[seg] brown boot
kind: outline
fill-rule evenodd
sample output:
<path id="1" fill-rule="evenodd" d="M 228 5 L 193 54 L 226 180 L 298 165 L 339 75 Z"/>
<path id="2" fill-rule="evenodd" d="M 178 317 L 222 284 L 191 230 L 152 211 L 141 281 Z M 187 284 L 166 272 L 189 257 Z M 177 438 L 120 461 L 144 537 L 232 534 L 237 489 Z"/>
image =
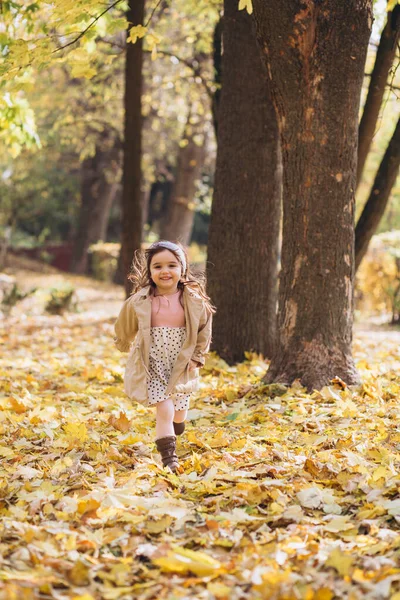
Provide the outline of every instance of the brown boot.
<path id="1" fill-rule="evenodd" d="M 178 422 L 180 423 L 173 422 L 173 425 L 176 437 L 177 436 L 183 434 L 183 433 L 185 430 L 185 422 Z"/>
<path id="2" fill-rule="evenodd" d="M 156 440 L 156 444 L 157 448 L 161 455 L 163 466 L 169 467 L 172 472 L 176 472 L 178 465 L 178 459 L 176 453 L 176 436 L 168 436 Z"/>

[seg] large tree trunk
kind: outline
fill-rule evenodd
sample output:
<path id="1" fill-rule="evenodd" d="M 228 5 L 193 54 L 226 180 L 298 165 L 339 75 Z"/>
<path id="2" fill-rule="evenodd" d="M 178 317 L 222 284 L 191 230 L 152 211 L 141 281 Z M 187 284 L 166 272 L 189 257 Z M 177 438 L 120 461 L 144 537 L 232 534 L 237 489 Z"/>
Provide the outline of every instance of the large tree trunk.
<path id="1" fill-rule="evenodd" d="M 204 121 L 202 115 L 196 115 L 196 122 L 193 122 L 193 116 L 189 115 L 183 138 L 184 145 L 180 146 L 177 167 L 177 173 L 165 220 L 162 222 L 160 235 L 161 239 L 181 242 L 185 246 L 189 245 L 193 226 L 195 210 L 194 199 L 198 182 L 200 178 L 205 159 L 205 144 Z"/>
<path id="2" fill-rule="evenodd" d="M 382 32 L 374 66 L 369 86 L 366 100 L 359 128 L 358 164 L 357 167 L 357 186 L 359 185 L 365 164 L 375 131 L 389 73 L 395 57 L 400 33 L 400 6 L 398 5 L 390 12 L 388 12 L 386 24 Z"/>
<path id="3" fill-rule="evenodd" d="M 207 277 L 210 295 L 217 308 L 213 330 L 213 348 L 230 363 L 242 360 L 246 351 L 255 351 L 270 357 L 275 335 L 277 292 L 277 273 L 281 185 L 278 132 L 275 114 L 269 94 L 266 76 L 250 16 L 238 10 L 237 0 L 224 0 L 223 32 L 222 87 L 218 115 L 218 145 L 214 194 L 209 233 Z"/>
<path id="4" fill-rule="evenodd" d="M 212 101 L 212 112 L 215 137 L 218 138 L 218 115 L 221 91 L 222 71 L 222 40 L 223 20 L 221 16 L 215 27 L 213 38 L 213 56 L 214 80 L 216 87 Z"/>
<path id="5" fill-rule="evenodd" d="M 141 161 L 142 145 L 142 122 L 141 105 L 142 85 L 143 41 L 140 37 L 134 44 L 128 42 L 126 48 L 125 81 L 124 109 L 125 113 L 124 122 L 124 147 L 123 170 L 122 211 L 121 251 L 118 272 L 118 280 L 124 283 L 127 297 L 131 292 L 131 284 L 127 277 L 130 270 L 135 251 L 141 247 L 142 229 Z M 129 25 L 128 30 L 133 26 L 143 24 L 145 4 L 145 0 L 129 0 L 128 5 L 127 17 Z"/>
<path id="6" fill-rule="evenodd" d="M 87 272 L 88 262 L 88 250 L 90 245 L 100 240 L 104 240 L 113 198 L 113 192 L 115 184 L 107 182 L 106 171 L 113 159 L 113 153 L 96 148 L 95 156 L 83 160 L 81 171 L 81 205 L 77 232 L 75 237 L 71 268 L 73 272 L 82 274 Z"/>
<path id="7" fill-rule="evenodd" d="M 379 168 L 369 197 L 361 215 L 358 221 L 355 233 L 355 264 L 357 270 L 367 250 L 370 241 L 377 228 L 384 213 L 399 170 L 400 162 L 400 118 L 388 146 Z"/>
<path id="8" fill-rule="evenodd" d="M 292 382 L 298 378 L 309 389 L 321 387 L 337 376 L 349 384 L 359 382 L 351 352 L 353 309 L 354 245 L 354 198 L 358 129 L 358 113 L 364 66 L 372 19 L 372 0 L 296 0 L 284 3 L 279 0 L 253 0 L 258 36 L 268 70 L 280 129 L 283 164 L 283 237 L 279 300 L 277 345 L 267 375 L 267 381 Z"/>

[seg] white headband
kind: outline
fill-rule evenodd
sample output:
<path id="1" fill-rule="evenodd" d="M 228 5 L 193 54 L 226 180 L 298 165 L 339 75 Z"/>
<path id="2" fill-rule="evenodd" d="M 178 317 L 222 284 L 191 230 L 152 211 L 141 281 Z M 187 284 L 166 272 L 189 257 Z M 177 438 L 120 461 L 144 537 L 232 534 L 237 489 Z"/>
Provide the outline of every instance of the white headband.
<path id="1" fill-rule="evenodd" d="M 183 271 L 183 275 L 186 271 L 186 261 L 184 253 L 180 247 L 176 244 L 169 241 L 161 241 L 153 243 L 150 247 L 150 249 L 157 248 L 164 248 L 172 251 L 177 254 L 182 264 Z"/>

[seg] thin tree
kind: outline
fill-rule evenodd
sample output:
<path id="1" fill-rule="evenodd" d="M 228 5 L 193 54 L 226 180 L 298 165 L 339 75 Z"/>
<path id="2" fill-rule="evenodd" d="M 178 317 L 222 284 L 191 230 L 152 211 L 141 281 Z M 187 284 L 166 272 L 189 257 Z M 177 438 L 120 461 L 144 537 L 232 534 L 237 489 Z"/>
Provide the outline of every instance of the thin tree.
<path id="1" fill-rule="evenodd" d="M 105 241 L 110 212 L 118 188 L 119 164 L 119 157 L 118 143 L 106 150 L 97 146 L 94 156 L 85 159 L 81 166 L 81 204 L 71 263 L 71 271 L 82 274 L 87 272 L 88 264 L 88 252 L 90 245 L 101 240 Z"/>
<path id="2" fill-rule="evenodd" d="M 369 243 L 378 226 L 381 219 L 384 213 L 389 200 L 391 191 L 395 183 L 400 164 L 400 118 L 382 160 L 374 181 L 371 192 L 360 217 L 357 223 L 355 234 L 355 261 L 356 268 L 357 270 L 368 248 Z"/>
<path id="3" fill-rule="evenodd" d="M 283 165 L 283 236 L 279 299 L 277 345 L 265 380 L 291 383 L 298 378 L 309 389 L 321 387 L 337 376 L 349 384 L 359 381 L 351 353 L 353 310 L 354 246 L 354 194 L 356 174 L 359 103 L 366 55 L 372 22 L 372 0 L 295 0 L 283 3 L 279 0 L 253 0 L 258 39 L 266 64 L 280 131 Z"/>
<path id="4" fill-rule="evenodd" d="M 176 175 L 168 205 L 167 213 L 161 224 L 160 238 L 180 242 L 185 246 L 189 245 L 193 228 L 195 212 L 195 198 L 196 190 L 201 174 L 206 156 L 206 139 L 204 107 L 198 102 L 200 110 L 196 115 L 190 109 L 178 155 Z"/>
<path id="5" fill-rule="evenodd" d="M 360 183 L 364 168 L 374 135 L 388 79 L 389 74 L 395 58 L 400 34 L 400 5 L 397 5 L 393 10 L 388 12 L 385 26 L 382 32 L 370 81 L 367 95 L 359 128 L 358 158 L 357 171 L 357 187 Z"/>
<path id="6" fill-rule="evenodd" d="M 213 324 L 213 348 L 230 363 L 243 359 L 245 351 L 256 351 L 270 357 L 274 343 L 276 319 L 278 246 L 280 209 L 280 178 L 277 123 L 268 90 L 268 84 L 250 16 L 238 11 L 237 0 L 225 0 L 223 24 L 222 86 L 218 110 L 218 144 L 214 193 L 209 235 L 207 273 L 208 287 L 212 298 L 218 308 Z"/>
<path id="7" fill-rule="evenodd" d="M 135 251 L 140 248 L 142 236 L 142 198 L 141 191 L 142 171 L 141 166 L 142 144 L 142 122 L 141 99 L 142 93 L 143 45 L 141 37 L 134 43 L 127 42 L 126 49 L 124 106 L 125 115 L 124 120 L 124 149 L 122 186 L 122 216 L 121 249 L 119 263 L 119 273 L 125 286 L 127 297 L 130 293 L 131 287 L 126 276 L 130 269 Z M 128 25 L 128 37 L 131 26 L 143 25 L 145 7 L 145 0 L 129 0 L 127 13 Z"/>

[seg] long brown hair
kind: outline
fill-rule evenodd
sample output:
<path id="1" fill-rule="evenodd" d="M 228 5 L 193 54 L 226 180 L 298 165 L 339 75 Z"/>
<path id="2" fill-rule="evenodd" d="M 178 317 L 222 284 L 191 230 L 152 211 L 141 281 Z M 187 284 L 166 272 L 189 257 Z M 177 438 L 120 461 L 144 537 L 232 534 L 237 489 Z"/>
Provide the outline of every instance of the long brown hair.
<path id="1" fill-rule="evenodd" d="M 177 288 L 182 291 L 186 287 L 198 294 L 202 299 L 207 309 L 211 313 L 215 313 L 215 308 L 212 304 L 210 298 L 207 294 L 205 288 L 205 274 L 201 272 L 195 274 L 191 272 L 186 251 L 182 245 L 178 243 L 175 244 L 180 248 L 184 255 L 186 264 L 186 269 L 185 269 L 178 252 L 174 251 L 171 247 L 164 245 L 162 240 L 153 244 L 148 248 L 144 250 L 136 250 L 131 272 L 127 277 L 133 284 L 133 294 L 145 287 L 150 286 L 154 292 L 156 286 L 150 275 L 150 267 L 152 258 L 157 254 L 165 250 L 172 252 L 181 266 L 182 271 L 182 275 Z"/>

